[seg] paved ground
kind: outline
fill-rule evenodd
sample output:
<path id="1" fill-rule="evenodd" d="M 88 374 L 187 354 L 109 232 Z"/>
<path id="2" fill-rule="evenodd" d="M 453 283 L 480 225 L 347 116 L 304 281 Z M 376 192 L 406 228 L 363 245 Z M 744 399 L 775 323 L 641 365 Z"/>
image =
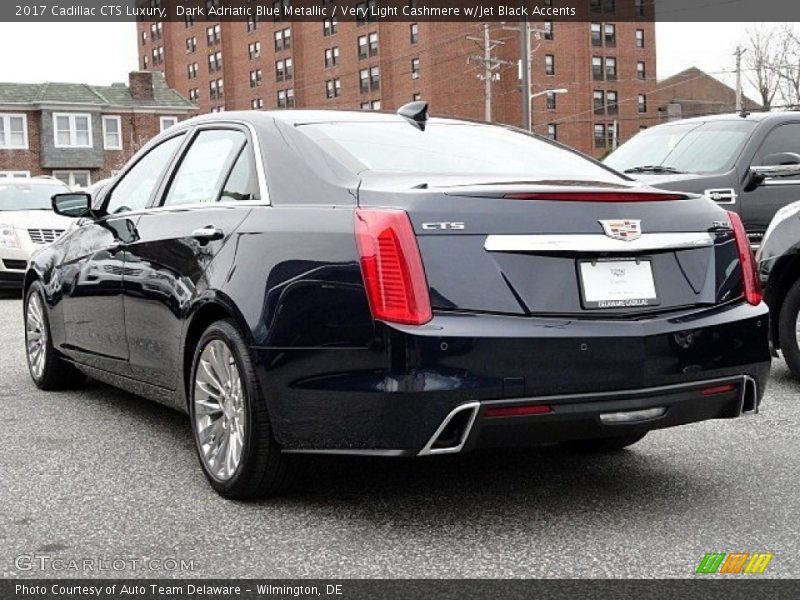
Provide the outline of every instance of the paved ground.
<path id="1" fill-rule="evenodd" d="M 705 423 L 652 434 L 633 449 L 614 456 L 586 457 L 553 449 L 487 453 L 405 462 L 351 459 L 313 459 L 303 463 L 303 485 L 283 498 L 248 505 L 221 500 L 204 482 L 196 460 L 186 419 L 177 413 L 95 383 L 82 392 L 42 393 L 30 382 L 23 356 L 20 300 L 0 298 L 0 424 L 3 433 L 0 466 L 0 577 L 40 575 L 25 569 L 30 554 L 63 559 L 181 559 L 194 561 L 194 572 L 103 571 L 105 575 L 150 576 L 167 575 L 281 577 L 689 577 L 706 551 L 769 551 L 775 554 L 766 576 L 800 577 L 800 388 L 779 362 L 760 417 Z"/>

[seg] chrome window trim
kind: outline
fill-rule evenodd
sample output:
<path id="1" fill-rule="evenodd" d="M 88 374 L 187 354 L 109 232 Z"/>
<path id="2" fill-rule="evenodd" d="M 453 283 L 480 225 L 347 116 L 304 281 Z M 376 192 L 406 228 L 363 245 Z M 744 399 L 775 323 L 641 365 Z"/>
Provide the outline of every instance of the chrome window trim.
<path id="1" fill-rule="evenodd" d="M 492 252 L 606 252 L 620 253 L 710 247 L 714 245 L 714 240 L 708 232 L 689 232 L 687 233 L 656 233 L 644 234 L 639 238 L 628 241 L 618 240 L 599 234 L 549 234 L 515 235 L 493 234 L 487 236 L 484 245 L 485 250 Z"/>

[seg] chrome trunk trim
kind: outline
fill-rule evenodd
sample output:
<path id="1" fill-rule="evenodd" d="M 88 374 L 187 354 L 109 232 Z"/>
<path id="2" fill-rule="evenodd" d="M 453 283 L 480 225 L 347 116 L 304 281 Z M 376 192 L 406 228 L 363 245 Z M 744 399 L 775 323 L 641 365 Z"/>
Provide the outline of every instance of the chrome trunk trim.
<path id="1" fill-rule="evenodd" d="M 484 244 L 485 250 L 492 252 L 531 252 L 546 253 L 569 252 L 591 252 L 630 253 L 648 251 L 659 251 L 711 247 L 715 241 L 708 232 L 690 232 L 688 233 L 654 233 L 644 234 L 639 238 L 628 241 L 619 240 L 598 234 L 574 234 L 488 235 Z"/>

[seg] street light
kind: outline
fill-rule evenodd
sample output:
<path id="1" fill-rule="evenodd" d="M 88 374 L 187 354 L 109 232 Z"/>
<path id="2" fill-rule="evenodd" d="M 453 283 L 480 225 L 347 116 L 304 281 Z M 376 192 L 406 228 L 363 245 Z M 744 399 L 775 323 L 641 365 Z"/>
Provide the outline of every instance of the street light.
<path id="1" fill-rule="evenodd" d="M 533 109 L 531 105 L 534 98 L 551 93 L 554 94 L 564 94 L 568 93 L 568 89 L 564 88 L 558 88 L 556 89 L 549 89 L 543 90 L 537 93 L 529 94 L 529 102 L 528 100 L 529 112 L 530 132 L 534 131 Z"/>

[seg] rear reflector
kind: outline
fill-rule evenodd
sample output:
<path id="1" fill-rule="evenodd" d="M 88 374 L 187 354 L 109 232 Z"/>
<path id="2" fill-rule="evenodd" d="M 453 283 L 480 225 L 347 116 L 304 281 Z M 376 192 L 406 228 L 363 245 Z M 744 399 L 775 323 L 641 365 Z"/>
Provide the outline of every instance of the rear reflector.
<path id="1" fill-rule="evenodd" d="M 507 194 L 503 197 L 507 199 L 524 200 L 576 201 L 585 202 L 638 202 L 684 200 L 689 198 L 683 194 L 648 192 L 541 192 L 539 193 L 515 193 Z"/>
<path id="2" fill-rule="evenodd" d="M 522 406 L 513 406 L 490 408 L 485 411 L 484 416 L 486 418 L 508 417 L 545 414 L 553 411 L 550 405 L 524 405 Z"/>
<path id="3" fill-rule="evenodd" d="M 720 394 L 730 392 L 735 390 L 736 386 L 733 384 L 722 384 L 724 385 L 719 385 L 702 389 L 700 393 L 704 396 L 708 396 Z"/>
<path id="4" fill-rule="evenodd" d="M 355 231 L 363 278 L 372 314 L 375 319 L 395 323 L 421 325 L 431 320 L 432 316 L 428 287 L 421 258 L 412 226 L 407 214 L 401 210 L 373 209 L 357 209 L 355 215 Z"/>
<path id="5" fill-rule="evenodd" d="M 762 292 L 755 259 L 742 222 L 738 214 L 734 212 L 728 211 L 729 219 L 734 232 L 742 273 L 745 300 L 752 305 L 759 305 L 762 299 Z"/>

